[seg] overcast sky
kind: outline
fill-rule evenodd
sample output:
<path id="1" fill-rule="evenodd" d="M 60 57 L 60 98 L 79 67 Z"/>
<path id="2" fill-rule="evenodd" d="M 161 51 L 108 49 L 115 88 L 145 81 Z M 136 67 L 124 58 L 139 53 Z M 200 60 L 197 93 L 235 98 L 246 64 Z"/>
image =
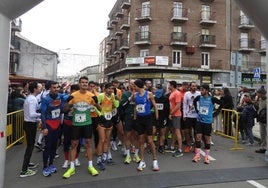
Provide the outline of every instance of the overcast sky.
<path id="1" fill-rule="evenodd" d="M 108 16 L 114 5 L 117 0 L 99 0 L 95 1 L 91 0 L 44 0 L 44 1 L 20 17 L 22 21 L 22 30 L 21 34 L 32 42 L 49 50 L 59 53 L 60 55 L 61 62 L 58 67 L 58 76 L 71 75 L 76 73 L 90 64 L 85 64 L 85 58 L 94 59 L 97 58 L 91 58 L 99 54 L 99 45 L 102 41 L 109 33 L 107 29 Z M 79 59 L 79 54 L 83 54 L 81 57 L 81 62 Z M 62 50 L 69 48 L 71 50 Z M 66 54 L 70 54 L 67 57 Z M 74 54 L 72 58 L 72 54 Z"/>

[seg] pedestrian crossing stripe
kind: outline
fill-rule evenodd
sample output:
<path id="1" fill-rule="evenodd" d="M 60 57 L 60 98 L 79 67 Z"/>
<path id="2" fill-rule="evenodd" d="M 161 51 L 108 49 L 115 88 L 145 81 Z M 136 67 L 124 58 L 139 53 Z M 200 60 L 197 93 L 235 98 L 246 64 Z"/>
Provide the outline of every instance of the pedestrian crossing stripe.
<path id="1" fill-rule="evenodd" d="M 205 152 L 201 149 L 200 150 L 200 154 L 203 156 L 205 156 Z M 213 161 L 217 160 L 216 159 L 209 155 L 209 160 Z"/>

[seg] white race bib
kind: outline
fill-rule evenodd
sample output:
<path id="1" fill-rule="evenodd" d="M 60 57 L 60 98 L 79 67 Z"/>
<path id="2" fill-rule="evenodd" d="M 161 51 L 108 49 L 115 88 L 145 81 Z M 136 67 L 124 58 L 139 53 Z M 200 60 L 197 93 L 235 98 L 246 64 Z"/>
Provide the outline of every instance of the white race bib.
<path id="1" fill-rule="evenodd" d="M 104 116 L 106 120 L 111 120 L 113 116 L 112 112 L 107 112 L 103 114 L 105 115 Z"/>
<path id="2" fill-rule="evenodd" d="M 140 104 L 136 106 L 136 109 L 138 113 L 144 113 L 145 111 L 145 104 Z"/>
<path id="3" fill-rule="evenodd" d="M 56 109 L 51 111 L 52 119 L 55 119 L 59 117 L 60 115 L 60 109 Z"/>
<path id="4" fill-rule="evenodd" d="M 81 123 L 86 121 L 86 114 L 75 114 L 75 122 Z"/>
<path id="5" fill-rule="evenodd" d="M 208 111 L 209 111 L 207 107 L 200 107 L 200 114 L 204 115 L 208 115 Z"/>
<path id="6" fill-rule="evenodd" d="M 159 110 L 163 110 L 164 108 L 164 104 L 162 103 L 156 103 L 157 109 Z"/>

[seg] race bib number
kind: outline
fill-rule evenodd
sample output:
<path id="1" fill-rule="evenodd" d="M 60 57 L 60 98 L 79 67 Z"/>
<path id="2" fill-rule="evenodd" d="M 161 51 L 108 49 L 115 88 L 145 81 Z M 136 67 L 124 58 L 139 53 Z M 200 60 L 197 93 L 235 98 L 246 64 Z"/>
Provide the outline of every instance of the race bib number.
<path id="1" fill-rule="evenodd" d="M 86 114 L 76 114 L 75 117 L 75 122 L 81 123 L 86 121 Z"/>
<path id="2" fill-rule="evenodd" d="M 112 113 L 113 112 L 108 112 L 104 113 L 104 116 L 106 120 L 111 120 L 113 116 Z"/>
<path id="3" fill-rule="evenodd" d="M 145 105 L 144 104 L 140 104 L 136 106 L 136 109 L 138 113 L 144 113 L 145 111 Z"/>
<path id="4" fill-rule="evenodd" d="M 209 111 L 207 107 L 200 107 L 200 114 L 204 115 L 208 115 L 208 111 Z"/>
<path id="5" fill-rule="evenodd" d="M 117 113 L 117 109 L 116 108 L 112 110 L 112 116 L 115 116 Z"/>
<path id="6" fill-rule="evenodd" d="M 55 119 L 59 117 L 60 115 L 60 109 L 56 109 L 51 111 L 52 119 Z"/>
<path id="7" fill-rule="evenodd" d="M 164 107 L 163 103 L 156 103 L 157 109 L 159 110 L 163 110 L 164 108 Z"/>

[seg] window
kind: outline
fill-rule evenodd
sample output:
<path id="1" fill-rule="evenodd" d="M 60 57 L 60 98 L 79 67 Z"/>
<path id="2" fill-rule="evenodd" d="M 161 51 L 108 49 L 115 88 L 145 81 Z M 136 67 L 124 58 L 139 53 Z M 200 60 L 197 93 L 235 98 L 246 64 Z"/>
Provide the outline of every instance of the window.
<path id="1" fill-rule="evenodd" d="M 173 39 L 180 40 L 182 37 L 182 27 L 180 26 L 175 26 L 173 27 L 173 31 L 174 35 L 173 33 Z"/>
<path id="2" fill-rule="evenodd" d="M 173 10 L 173 16 L 178 18 L 182 18 L 182 3 L 180 2 L 174 2 L 173 4 L 173 8 L 174 12 Z"/>
<path id="3" fill-rule="evenodd" d="M 149 37 L 149 25 L 144 25 L 146 26 L 142 26 L 140 27 L 141 33 L 141 39 L 148 39 Z"/>
<path id="4" fill-rule="evenodd" d="M 210 39 L 209 38 L 209 30 L 207 29 L 202 29 L 201 33 L 202 41 L 200 42 L 205 43 L 209 43 Z"/>
<path id="5" fill-rule="evenodd" d="M 248 48 L 249 44 L 248 43 L 248 33 L 241 33 L 240 36 L 240 47 L 243 48 Z"/>
<path id="6" fill-rule="evenodd" d="M 242 66 L 241 67 L 242 71 L 248 71 L 249 61 L 249 56 L 246 54 L 242 54 Z"/>
<path id="7" fill-rule="evenodd" d="M 181 67 L 181 57 L 182 59 L 181 55 L 182 57 L 182 52 L 177 50 L 173 50 L 172 53 L 172 66 L 175 67 Z"/>
<path id="8" fill-rule="evenodd" d="M 201 57 L 202 61 L 201 64 L 201 68 L 203 68 L 208 69 L 210 65 L 210 54 L 207 52 L 203 52 L 201 53 L 202 59 Z"/>
<path id="9" fill-rule="evenodd" d="M 201 15 L 201 19 L 204 20 L 210 20 L 211 10 L 210 6 L 206 5 L 202 5 L 202 8 L 201 13 L 202 11 Z"/>
<path id="10" fill-rule="evenodd" d="M 149 17 L 150 15 L 150 2 L 146 2 L 142 3 L 142 9 L 141 16 L 144 17 Z"/>
<path id="11" fill-rule="evenodd" d="M 142 49 L 144 50 L 140 50 L 140 57 L 144 57 L 149 56 L 149 50 L 147 49 Z"/>

